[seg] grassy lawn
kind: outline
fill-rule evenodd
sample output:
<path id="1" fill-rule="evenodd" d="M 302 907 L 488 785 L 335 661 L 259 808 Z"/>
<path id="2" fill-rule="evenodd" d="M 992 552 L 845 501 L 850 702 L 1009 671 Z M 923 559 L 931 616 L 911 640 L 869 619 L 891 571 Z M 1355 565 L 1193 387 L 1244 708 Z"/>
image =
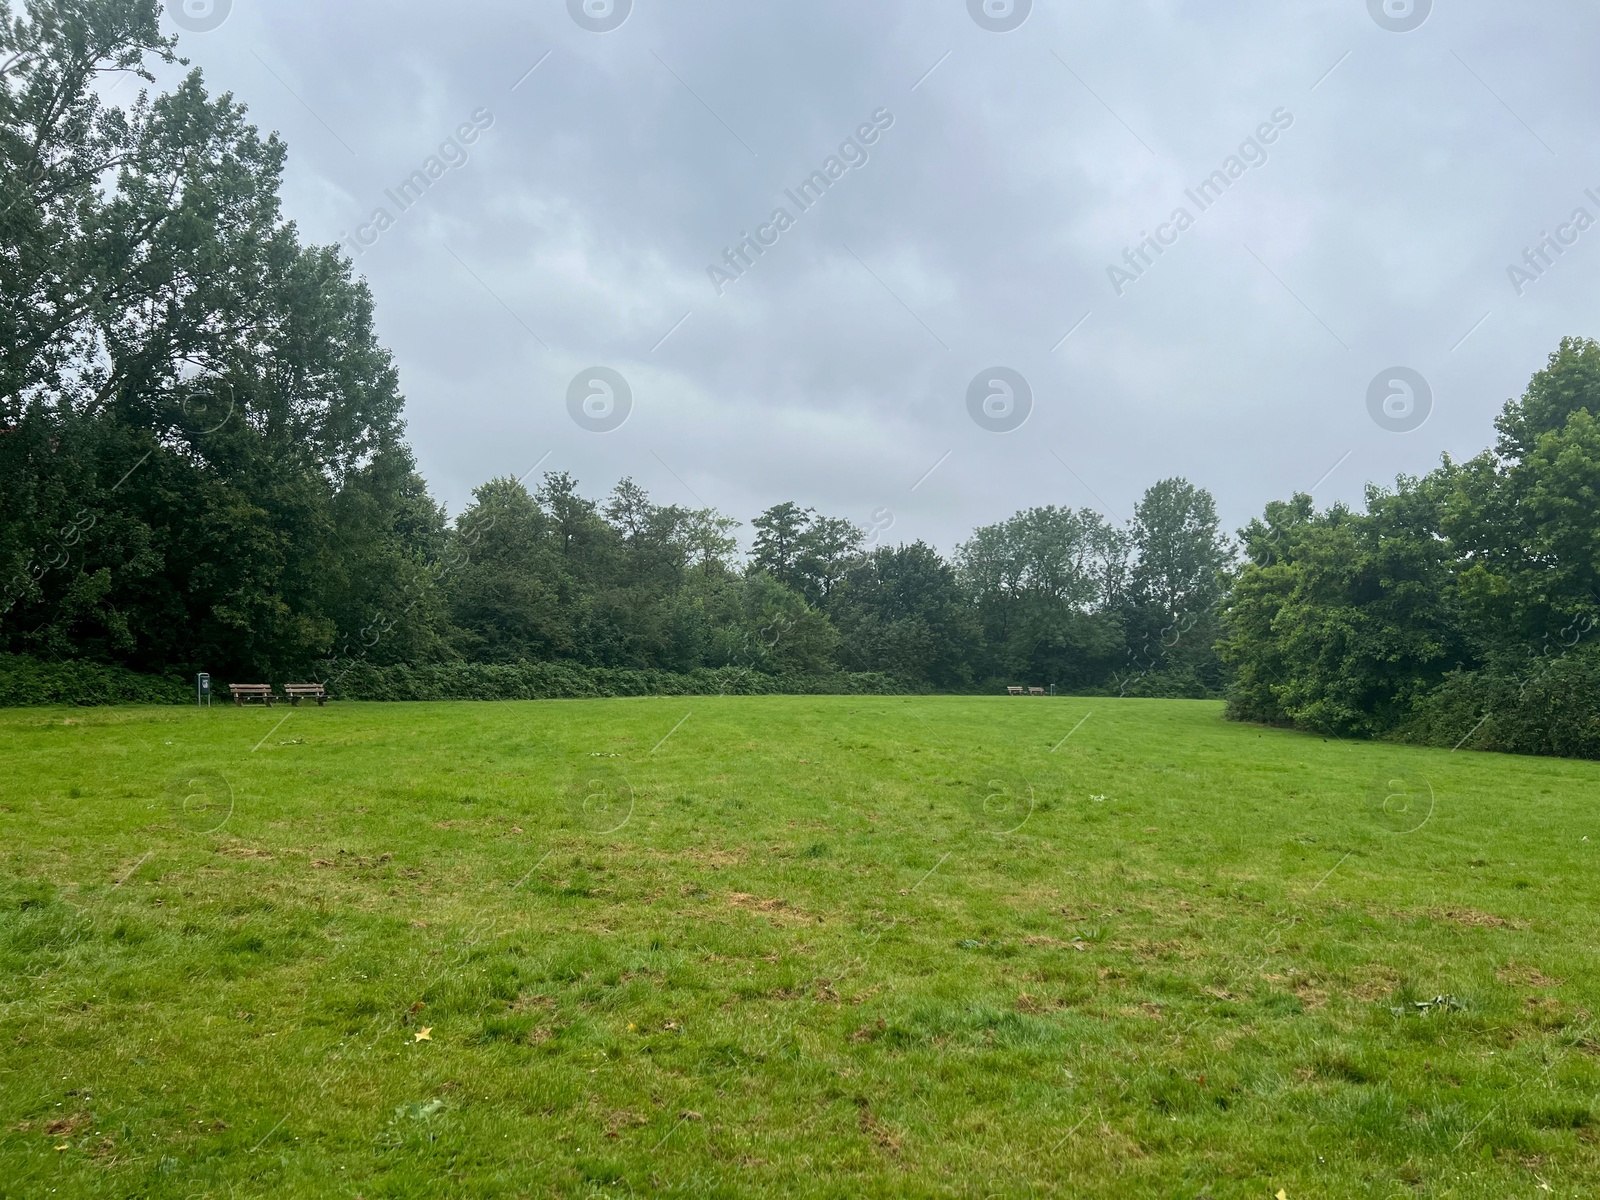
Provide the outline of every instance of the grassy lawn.
<path id="1" fill-rule="evenodd" d="M 211 709 L 0 711 L 0 1196 L 815 1196 L 1532 1197 L 1600 1194 L 1600 1033 L 1593 1028 L 1600 940 L 1600 765 L 1360 744 L 1229 724 L 1209 702 L 825 697 Z"/>

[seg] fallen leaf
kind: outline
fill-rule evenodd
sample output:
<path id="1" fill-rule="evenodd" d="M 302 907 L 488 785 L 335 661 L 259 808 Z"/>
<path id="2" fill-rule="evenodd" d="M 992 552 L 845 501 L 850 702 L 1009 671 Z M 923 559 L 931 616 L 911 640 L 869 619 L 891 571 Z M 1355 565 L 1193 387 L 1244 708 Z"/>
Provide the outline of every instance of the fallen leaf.
<path id="1" fill-rule="evenodd" d="M 416 1032 L 415 1037 L 415 1042 L 427 1041 L 431 1041 L 431 1031 L 432 1027 L 423 1027 Z"/>
<path id="2" fill-rule="evenodd" d="M 1275 1197 L 1275 1200 L 1288 1200 L 1286 1191 L 1280 1188 Z"/>

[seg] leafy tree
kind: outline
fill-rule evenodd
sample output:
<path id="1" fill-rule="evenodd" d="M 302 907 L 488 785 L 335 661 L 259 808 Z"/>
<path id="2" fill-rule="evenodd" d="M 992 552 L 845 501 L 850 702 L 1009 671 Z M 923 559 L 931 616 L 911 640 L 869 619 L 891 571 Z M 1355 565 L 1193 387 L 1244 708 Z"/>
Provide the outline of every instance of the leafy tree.
<path id="1" fill-rule="evenodd" d="M 976 615 L 967 604 L 953 569 L 932 548 L 919 541 L 906 546 L 876 548 L 848 570 L 829 611 L 841 634 L 841 660 L 852 669 L 885 672 L 915 686 L 956 689 L 970 685 L 981 634 Z"/>
<path id="2" fill-rule="evenodd" d="M 1219 633 L 1218 606 L 1226 590 L 1225 569 L 1232 555 L 1228 541 L 1221 531 L 1212 496 L 1179 477 L 1160 481 L 1148 489 L 1136 507 L 1130 531 L 1134 556 L 1125 603 L 1125 626 L 1128 645 L 1126 663 L 1117 671 L 1120 690 L 1140 694 L 1167 690 L 1203 695 L 1221 686 L 1220 664 L 1213 649 Z"/>
<path id="3" fill-rule="evenodd" d="M 853 563 L 859 560 L 864 538 L 860 528 L 844 519 L 813 516 L 808 526 L 799 536 L 795 570 L 801 591 L 809 603 L 827 610 L 835 589 Z"/>
<path id="4" fill-rule="evenodd" d="M 1522 399 L 1509 401 L 1497 422 L 1501 434 L 1497 448 L 1458 466 L 1447 459 L 1432 481 L 1441 494 L 1441 532 L 1449 539 L 1458 563 L 1457 580 L 1467 633 L 1477 657 L 1512 669 L 1513 663 L 1541 656 L 1575 624 L 1600 622 L 1600 476 L 1600 344 L 1568 338 L 1533 377 Z"/>
<path id="5" fill-rule="evenodd" d="M 751 559 L 751 569 L 763 571 L 789 589 L 799 592 L 813 607 L 826 608 L 834 589 L 860 555 L 864 539 L 861 530 L 848 520 L 821 516 L 813 509 L 786 502 L 769 508 L 751 522 L 757 532 Z"/>
<path id="6" fill-rule="evenodd" d="M 737 520 L 723 515 L 711 508 L 701 508 L 689 513 L 683 532 L 691 560 L 705 581 L 728 576 L 734 570 L 738 548 L 738 539 L 731 532 L 741 524 Z"/>
<path id="7" fill-rule="evenodd" d="M 1126 591 L 1129 538 L 1092 510 L 1073 510 L 1047 506 L 1025 510 L 998 524 L 980 528 L 956 550 L 956 574 L 976 608 L 985 644 L 978 673 L 986 678 L 1023 679 L 1072 687 L 1093 687 L 1106 679 L 1125 648 L 1119 610 Z"/>
<path id="8" fill-rule="evenodd" d="M 1188 612 L 1207 610 L 1217 603 L 1224 591 L 1223 571 L 1231 556 L 1227 540 L 1221 532 L 1213 498 L 1208 491 L 1195 487 L 1182 478 L 1165 479 L 1150 487 L 1136 506 L 1131 530 L 1135 558 L 1130 577 L 1130 600 L 1138 607 L 1149 608 L 1169 618 Z"/>
<path id="9" fill-rule="evenodd" d="M 138 95 L 120 109 L 103 100 L 102 77 L 129 72 L 150 80 L 146 60 L 172 61 L 172 43 L 159 36 L 155 0 L 34 0 L 20 17 L 4 6 L 0 29 L 0 172 L 8 189 L 0 213 L 8 252 L 0 255 L 0 487 L 9 501 L 0 518 L 0 565 L 8 582 L 0 608 L 0 647 L 46 655 L 88 654 L 151 670 L 198 666 L 250 676 L 305 672 L 341 642 L 341 623 L 394 608 L 400 583 L 439 537 L 402 438 L 397 374 L 373 336 L 371 296 L 333 249 L 302 247 L 277 205 L 284 146 L 259 135 L 230 97 L 209 98 L 196 71 L 163 96 Z M 426 653 L 439 605 L 419 599 L 388 622 L 389 646 Z"/>
<path id="10" fill-rule="evenodd" d="M 1432 495 L 1415 481 L 1402 479 L 1397 492 L 1368 488 L 1366 515 L 1336 505 L 1324 514 L 1312 514 L 1308 496 L 1269 509 L 1269 523 L 1255 522 L 1242 533 L 1248 550 L 1263 546 L 1273 532 L 1270 563 L 1247 565 L 1236 582 L 1226 612 L 1223 657 L 1237 671 L 1234 714 L 1254 719 L 1286 721 L 1319 731 L 1366 736 L 1394 728 L 1417 700 L 1461 662 L 1462 648 L 1449 596 L 1449 558 L 1443 542 L 1430 534 L 1437 512 Z"/>
<path id="11" fill-rule="evenodd" d="M 825 615 L 807 605 L 803 597 L 760 570 L 750 575 L 730 596 L 737 605 L 730 614 L 737 626 L 737 649 L 725 665 L 748 666 L 774 674 L 825 675 L 834 672 L 839 636 Z"/>
<path id="12" fill-rule="evenodd" d="M 1508 401 L 1498 420 L 1498 445 L 1462 464 L 1449 459 L 1423 479 L 1400 478 L 1392 491 L 1369 487 L 1364 514 L 1336 507 L 1317 515 L 1307 497 L 1268 506 L 1266 518 L 1241 532 L 1251 561 L 1239 574 L 1226 607 L 1221 653 L 1233 672 L 1230 711 L 1243 718 L 1292 722 L 1312 729 L 1368 735 L 1410 730 L 1409 736 L 1539 751 L 1596 744 L 1583 728 L 1600 728 L 1600 705 L 1537 717 L 1529 696 L 1553 696 L 1551 681 L 1562 678 L 1568 697 L 1581 697 L 1593 669 L 1592 648 L 1579 645 L 1600 623 L 1600 422 L 1600 347 L 1590 340 L 1565 338 L 1519 399 Z"/>
<path id="13" fill-rule="evenodd" d="M 1508 401 L 1496 423 L 1499 433 L 1498 456 L 1507 461 L 1523 459 L 1533 450 L 1543 435 L 1561 431 L 1575 412 L 1582 410 L 1600 418 L 1600 343 L 1588 338 L 1566 337 L 1549 357 L 1545 367 L 1534 375 L 1521 398 Z"/>
<path id="14" fill-rule="evenodd" d="M 752 567 L 764 571 L 776 581 L 788 587 L 798 587 L 801 578 L 798 566 L 803 547 L 802 537 L 809 525 L 813 510 L 801 508 L 793 502 L 785 502 L 769 508 L 751 522 L 756 534 L 751 560 Z"/>
<path id="15" fill-rule="evenodd" d="M 446 583 L 450 616 L 459 633 L 459 651 L 472 660 L 489 662 L 540 661 L 572 656 L 577 648 L 570 611 L 565 611 L 560 598 L 571 587 L 548 518 L 519 481 L 502 477 L 475 488 L 473 504 L 458 518 L 452 541 L 456 551 Z"/>

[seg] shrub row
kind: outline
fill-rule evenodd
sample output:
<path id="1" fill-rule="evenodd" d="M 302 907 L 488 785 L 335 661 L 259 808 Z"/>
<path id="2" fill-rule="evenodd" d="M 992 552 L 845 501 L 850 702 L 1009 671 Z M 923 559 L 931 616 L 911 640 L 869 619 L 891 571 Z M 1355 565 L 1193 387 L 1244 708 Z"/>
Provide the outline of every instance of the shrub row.
<path id="1" fill-rule="evenodd" d="M 1417 704 L 1411 718 L 1399 731 L 1398 739 L 1421 744 L 1536 755 L 1600 759 L 1600 647 L 1587 646 L 1522 664 L 1449 674 L 1445 682 Z"/>
<path id="2" fill-rule="evenodd" d="M 505 665 L 459 664 L 424 666 L 353 666 L 329 678 L 330 698 L 386 701 L 479 700 L 483 701 L 669 695 L 846 694 L 900 694 L 906 689 L 884 674 L 841 674 L 819 677 L 767 675 L 739 668 L 701 669 L 686 673 L 587 667 L 568 663 L 522 663 Z"/>
<path id="3" fill-rule="evenodd" d="M 380 667 L 360 664 L 336 671 L 327 678 L 330 698 L 369 701 L 510 700 L 668 695 L 845 694 L 902 694 L 906 689 L 887 675 L 861 673 L 815 677 L 766 675 L 739 668 L 701 669 L 683 675 L 666 671 L 595 668 L 567 663 L 522 663 L 509 665 L 466 664 Z M 53 705 L 172 704 L 194 703 L 193 680 L 137 674 L 125 667 L 84 662 L 46 662 L 24 656 L 0 655 L 0 707 Z M 227 680 L 215 681 L 216 703 L 228 703 Z"/>
<path id="4" fill-rule="evenodd" d="M 24 656 L 0 655 L 0 707 L 51 705 L 176 704 L 194 701 L 193 685 L 179 678 L 138 674 L 124 667 L 82 661 L 48 662 Z"/>

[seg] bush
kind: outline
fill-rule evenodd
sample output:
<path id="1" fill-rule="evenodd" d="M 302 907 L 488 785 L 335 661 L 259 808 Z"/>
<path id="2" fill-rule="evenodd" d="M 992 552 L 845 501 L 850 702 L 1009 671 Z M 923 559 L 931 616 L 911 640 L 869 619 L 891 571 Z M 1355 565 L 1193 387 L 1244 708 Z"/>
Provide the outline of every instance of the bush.
<path id="1" fill-rule="evenodd" d="M 1411 718 L 1399 730 L 1397 738 L 1414 743 L 1523 754 L 1600 759 L 1600 647 L 1586 646 L 1557 657 L 1543 658 L 1517 668 L 1492 667 L 1472 672 L 1457 672 L 1417 704 Z"/>
<path id="2" fill-rule="evenodd" d="M 1132 698 L 1181 699 L 1211 699 L 1218 695 L 1217 689 L 1209 685 L 1192 666 L 1183 665 L 1173 669 L 1135 673 L 1117 682 L 1117 686 L 1105 688 L 1105 694 Z"/>
<path id="3" fill-rule="evenodd" d="M 174 677 L 142 675 L 120 666 L 83 662 L 48 662 L 24 656 L 0 654 L 0 707 L 52 705 L 179 704 L 194 701 L 193 684 Z"/>
<path id="4" fill-rule="evenodd" d="M 886 675 L 865 673 L 822 676 L 773 676 L 738 668 L 700 669 L 683 674 L 657 670 L 594 668 L 556 662 L 512 664 L 457 664 L 426 666 L 376 666 L 357 663 L 332 674 L 328 680 L 330 698 L 385 701 L 477 700 L 483 701 L 673 695 L 839 694 L 902 694 L 906 689 Z"/>
<path id="5" fill-rule="evenodd" d="M 887 675 L 863 673 L 822 676 L 774 676 L 737 668 L 701 669 L 683 675 L 666 671 L 589 668 L 574 663 L 526 663 L 508 665 L 460 664 L 409 667 L 354 664 L 326 676 L 330 698 L 374 701 L 503 700 L 675 695 L 838 694 L 903 694 L 906 689 Z M 23 656 L 0 655 L 0 707 L 52 705 L 181 704 L 194 702 L 194 683 L 182 679 L 141 675 L 119 666 L 85 663 L 49 663 Z M 216 702 L 228 703 L 227 680 L 215 682 Z"/>

